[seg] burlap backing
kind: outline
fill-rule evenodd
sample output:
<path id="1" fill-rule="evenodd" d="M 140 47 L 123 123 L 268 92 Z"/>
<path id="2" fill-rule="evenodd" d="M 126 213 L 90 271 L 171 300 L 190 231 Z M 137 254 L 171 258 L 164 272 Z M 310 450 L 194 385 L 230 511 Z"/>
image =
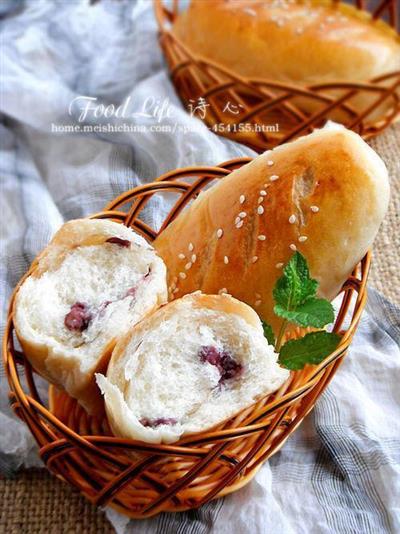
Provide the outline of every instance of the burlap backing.
<path id="1" fill-rule="evenodd" d="M 68 485 L 59 480 L 44 469 L 33 469 L 18 473 L 15 479 L 0 480 L 0 505 L 1 509 L 0 518 L 0 534 L 113 534 L 114 530 L 104 515 L 102 511 L 91 504 Z"/>
<path id="2" fill-rule="evenodd" d="M 383 158 L 388 168 L 391 182 L 391 199 L 388 212 L 375 242 L 373 250 L 372 267 L 369 280 L 370 285 L 382 292 L 390 300 L 400 306 L 400 187 L 400 123 L 397 123 L 381 135 L 370 141 L 371 145 Z"/>
<path id="3" fill-rule="evenodd" d="M 48 473 L 44 470 L 29 470 L 18 474 L 14 480 L 0 480 L 1 507 L 0 532 L 10 534 L 73 534 L 77 533 L 88 534 L 107 534 L 114 531 L 102 512 L 89 503 L 72 489 Z M 375 243 L 370 283 L 395 303 L 400 304 L 400 163 L 400 123 L 370 142 L 385 161 L 391 177 L 391 201 L 388 213 Z"/>

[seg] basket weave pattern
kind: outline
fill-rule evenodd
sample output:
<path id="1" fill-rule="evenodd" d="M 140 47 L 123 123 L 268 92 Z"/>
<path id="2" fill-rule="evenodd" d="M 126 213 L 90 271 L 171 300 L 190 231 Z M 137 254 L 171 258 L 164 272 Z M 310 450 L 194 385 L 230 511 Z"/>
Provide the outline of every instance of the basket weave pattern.
<path id="1" fill-rule="evenodd" d="M 178 1 L 174 0 L 172 10 L 165 7 L 163 0 L 154 0 L 156 17 L 158 22 L 160 41 L 170 72 L 171 79 L 185 107 L 193 112 L 195 103 L 204 101 L 208 104 L 205 112 L 196 114 L 215 132 L 247 145 L 260 152 L 286 142 L 298 136 L 308 134 L 315 128 L 322 127 L 328 119 L 336 120 L 366 138 L 375 136 L 390 124 L 400 113 L 400 70 L 365 82 L 345 82 L 336 80 L 309 86 L 303 86 L 264 79 L 248 79 L 205 58 L 192 53 L 171 31 L 171 27 L 178 14 Z M 366 0 L 353 0 L 354 6 L 371 13 L 373 19 L 383 19 L 398 31 L 398 0 L 382 0 L 378 3 Z M 332 6 L 338 6 L 338 0 L 332 0 Z M 230 110 L 225 109 L 226 102 L 230 102 Z"/>
<path id="2" fill-rule="evenodd" d="M 10 387 L 10 402 L 17 415 L 26 423 L 38 443 L 40 456 L 51 471 L 76 488 L 92 502 L 98 505 L 110 505 L 122 513 L 137 518 L 152 516 L 162 511 L 177 511 L 195 508 L 212 499 L 239 489 L 253 477 L 262 463 L 278 450 L 313 407 L 318 397 L 332 378 L 343 358 L 354 334 L 366 300 L 366 283 L 370 260 L 368 253 L 342 288 L 341 303 L 333 330 L 343 335 L 340 345 L 322 364 L 291 373 L 289 380 L 276 392 L 241 412 L 235 417 L 209 432 L 189 436 L 172 445 L 149 444 L 113 437 L 106 421 L 91 417 L 69 396 L 51 387 L 49 405 L 40 398 L 35 384 L 38 378 L 22 352 L 18 348 L 13 325 L 13 305 L 17 288 L 13 294 L 3 346 L 3 354 Z M 131 227 L 151 242 L 156 237 L 157 231 L 144 222 L 146 206 L 157 195 L 167 195 L 175 200 L 159 232 L 209 183 L 226 175 L 234 169 L 248 162 L 248 158 L 240 158 L 216 167 L 195 167 L 177 170 L 163 175 L 156 181 L 127 192 L 109 204 L 105 211 L 92 216 L 118 221 Z M 28 274 L 36 267 L 34 262 Z"/>

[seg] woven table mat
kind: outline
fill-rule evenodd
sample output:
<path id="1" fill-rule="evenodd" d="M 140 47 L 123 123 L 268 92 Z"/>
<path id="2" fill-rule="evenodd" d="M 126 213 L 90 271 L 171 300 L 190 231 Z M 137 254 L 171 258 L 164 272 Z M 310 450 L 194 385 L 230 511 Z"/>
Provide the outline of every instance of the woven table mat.
<path id="1" fill-rule="evenodd" d="M 17 473 L 16 478 L 0 480 L 1 509 L 0 520 L 0 534 L 112 534 L 116 532 L 105 517 L 104 513 L 78 494 L 75 490 L 43 469 L 32 469 Z"/>
<path id="2" fill-rule="evenodd" d="M 97 509 L 71 488 L 44 470 L 35 469 L 18 473 L 14 479 L 0 480 L 1 507 L 0 532 L 10 534 L 107 534 L 115 531 L 106 519 L 103 512 Z M 369 283 L 387 296 L 391 301 L 400 304 L 400 236 L 399 229 L 400 197 L 400 124 L 396 124 L 376 139 L 371 140 L 371 144 L 384 160 L 388 168 L 391 179 L 391 200 L 389 210 L 375 243 Z"/>
<path id="3" fill-rule="evenodd" d="M 395 304 L 400 305 L 400 234 L 399 230 L 400 216 L 400 122 L 387 130 L 381 135 L 370 141 L 371 146 L 375 149 L 385 162 L 388 168 L 391 184 L 391 198 L 388 212 L 374 244 L 371 270 L 369 280 L 369 284 L 381 292 Z"/>

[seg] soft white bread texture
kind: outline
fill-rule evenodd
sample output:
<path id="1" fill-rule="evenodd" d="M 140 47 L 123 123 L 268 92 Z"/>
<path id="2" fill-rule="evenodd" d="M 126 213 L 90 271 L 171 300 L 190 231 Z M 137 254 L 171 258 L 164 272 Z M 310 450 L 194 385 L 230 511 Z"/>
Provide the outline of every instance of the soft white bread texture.
<path id="1" fill-rule="evenodd" d="M 95 412 L 100 408 L 102 400 L 94 379 L 94 372 L 105 369 L 117 337 L 123 334 L 133 325 L 166 300 L 166 267 L 151 246 L 140 236 L 122 224 L 104 220 L 79 219 L 71 221 L 63 225 L 40 256 L 32 273 L 22 284 L 16 296 L 14 312 L 14 322 L 18 338 L 26 355 L 34 368 L 52 383 L 64 389 L 90 412 Z"/>
<path id="2" fill-rule="evenodd" d="M 273 312 L 274 305 L 272 291 L 277 279 L 282 273 L 282 268 L 296 249 L 306 257 L 312 276 L 319 281 L 319 295 L 331 300 L 335 297 L 355 266 L 371 246 L 387 208 L 389 197 L 389 185 L 386 167 L 377 154 L 356 134 L 336 125 L 331 126 L 265 153 L 222 179 L 202 194 L 159 235 L 154 245 L 168 267 L 170 298 L 176 298 L 199 289 L 208 294 L 227 292 L 250 305 L 276 330 L 280 325 Z"/>
<path id="3" fill-rule="evenodd" d="M 197 292 L 166 305 L 134 327 L 116 346 L 108 367 L 107 377 L 97 373 L 97 381 L 105 397 L 105 406 L 109 422 L 115 435 L 153 443 L 171 443 L 186 435 L 208 430 L 235 415 L 239 411 L 279 388 L 289 376 L 289 372 L 276 363 L 277 355 L 264 337 L 261 322 L 257 315 L 250 307 L 229 296 L 207 295 Z"/>
<path id="4" fill-rule="evenodd" d="M 380 21 L 374 21 L 366 12 L 341 3 L 335 4 L 322 0 L 311 2 L 278 0 L 191 0 L 189 8 L 181 14 L 175 22 L 173 31 L 194 53 L 214 61 L 241 75 L 255 79 L 265 79 L 306 85 L 331 81 L 365 81 L 400 69 L 400 39 L 391 27 Z"/>

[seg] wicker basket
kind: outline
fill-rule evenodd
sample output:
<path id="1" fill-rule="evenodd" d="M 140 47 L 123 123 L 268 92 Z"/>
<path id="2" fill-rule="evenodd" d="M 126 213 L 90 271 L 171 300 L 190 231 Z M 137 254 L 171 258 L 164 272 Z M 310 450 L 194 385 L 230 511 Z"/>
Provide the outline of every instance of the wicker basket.
<path id="1" fill-rule="evenodd" d="M 365 82 L 341 82 L 336 80 L 310 86 L 303 86 L 264 79 L 247 79 L 205 58 L 194 54 L 172 33 L 171 27 L 178 13 L 178 0 L 174 0 L 170 11 L 164 4 L 163 0 L 154 0 L 155 12 L 159 28 L 160 43 L 165 55 L 173 83 L 186 109 L 193 111 L 193 106 L 202 99 L 207 103 L 206 112 L 197 114 L 214 132 L 245 144 L 260 152 L 286 142 L 298 136 L 310 133 L 314 128 L 323 126 L 328 119 L 336 120 L 360 134 L 366 139 L 376 135 L 398 118 L 400 110 L 400 70 Z M 349 3 L 370 13 L 374 19 L 380 19 L 390 24 L 397 33 L 399 27 L 398 10 L 398 0 L 354 0 Z M 223 110 L 229 101 L 236 114 Z M 331 0 L 333 6 L 337 8 L 340 2 L 336 0 Z"/>
<path id="2" fill-rule="evenodd" d="M 340 365 L 357 327 L 366 299 L 366 283 L 370 260 L 368 253 L 341 290 L 341 302 L 334 329 L 343 335 L 340 345 L 319 367 L 310 366 L 301 371 L 292 373 L 289 379 L 279 391 L 263 399 L 212 431 L 187 437 L 173 445 L 157 445 L 113 437 L 106 421 L 91 417 L 69 396 L 50 386 L 49 406 L 40 397 L 36 385 L 39 378 L 18 348 L 13 325 L 13 294 L 3 346 L 4 361 L 10 387 L 10 402 L 17 415 L 26 423 L 39 446 L 40 456 L 50 470 L 63 480 L 75 487 L 92 502 L 98 505 L 110 505 L 121 513 L 136 518 L 148 517 L 163 511 L 180 511 L 198 507 L 212 499 L 235 491 L 250 481 L 264 461 L 277 451 L 310 411 Z M 226 175 L 234 169 L 248 162 L 249 158 L 240 158 L 215 167 L 195 167 L 177 170 L 161 176 L 157 181 L 128 191 L 109 204 L 106 210 L 92 217 L 111 219 L 129 225 L 151 242 L 158 233 L 143 221 L 143 210 L 154 195 L 166 195 L 174 203 L 160 231 L 210 182 Z"/>

